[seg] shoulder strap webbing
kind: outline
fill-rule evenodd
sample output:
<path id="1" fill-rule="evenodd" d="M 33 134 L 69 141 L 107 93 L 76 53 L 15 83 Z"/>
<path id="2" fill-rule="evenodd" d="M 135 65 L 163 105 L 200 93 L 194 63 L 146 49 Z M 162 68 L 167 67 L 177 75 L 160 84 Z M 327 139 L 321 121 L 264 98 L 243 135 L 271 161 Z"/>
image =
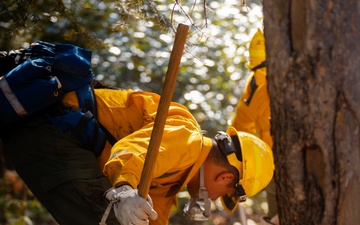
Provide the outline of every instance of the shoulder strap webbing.
<path id="1" fill-rule="evenodd" d="M 263 62 L 251 69 L 251 71 L 257 71 L 255 70 L 260 69 L 266 67 L 266 61 L 263 61 Z"/>
<path id="2" fill-rule="evenodd" d="M 245 100 L 245 104 L 248 106 L 249 105 L 252 98 L 255 92 L 255 91 L 257 88 L 258 87 L 256 83 L 256 79 L 254 75 L 250 81 L 251 93 L 248 99 Z M 266 61 L 263 61 L 262 63 L 258 65 L 251 69 L 253 71 L 255 71 L 262 68 L 266 67 Z"/>
<path id="3" fill-rule="evenodd" d="M 249 98 L 245 100 L 244 101 L 247 106 L 249 106 L 249 105 L 254 94 L 258 86 L 256 83 L 256 79 L 255 76 L 253 76 L 250 82 L 251 92 Z"/>
<path id="4" fill-rule="evenodd" d="M 79 107 L 87 111 L 90 111 L 95 119 L 96 119 L 101 129 L 102 129 L 106 136 L 107 141 L 112 145 L 114 145 L 117 141 L 115 137 L 98 121 L 97 114 L 97 106 L 94 91 L 93 85 L 89 84 L 81 88 L 76 91 L 79 103 Z M 94 137 L 94 140 L 96 140 L 96 137 Z"/>
<path id="5" fill-rule="evenodd" d="M 117 139 L 103 126 L 100 122 L 99 124 L 100 126 L 103 131 L 105 132 L 107 141 L 113 146 L 117 141 Z"/>

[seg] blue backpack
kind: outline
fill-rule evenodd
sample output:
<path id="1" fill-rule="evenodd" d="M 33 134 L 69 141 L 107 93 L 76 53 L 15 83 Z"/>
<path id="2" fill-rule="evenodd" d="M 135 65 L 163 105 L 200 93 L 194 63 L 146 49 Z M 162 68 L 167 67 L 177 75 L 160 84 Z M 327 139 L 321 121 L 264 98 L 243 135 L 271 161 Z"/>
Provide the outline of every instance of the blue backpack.
<path id="1" fill-rule="evenodd" d="M 95 80 L 94 75 L 91 69 L 91 51 L 69 44 L 55 44 L 39 41 L 31 45 L 28 49 L 15 52 L 11 52 L 6 56 L 2 57 L 0 75 L 0 123 L 6 125 L 19 122 L 35 113 L 41 113 L 62 132 L 71 132 L 82 141 L 83 147 L 95 153 L 98 157 L 101 153 L 108 138 L 111 145 L 116 141 L 112 135 L 96 120 L 96 104 L 93 91 Z M 61 101 L 65 93 L 76 90 L 79 101 L 80 109 L 62 107 Z"/>

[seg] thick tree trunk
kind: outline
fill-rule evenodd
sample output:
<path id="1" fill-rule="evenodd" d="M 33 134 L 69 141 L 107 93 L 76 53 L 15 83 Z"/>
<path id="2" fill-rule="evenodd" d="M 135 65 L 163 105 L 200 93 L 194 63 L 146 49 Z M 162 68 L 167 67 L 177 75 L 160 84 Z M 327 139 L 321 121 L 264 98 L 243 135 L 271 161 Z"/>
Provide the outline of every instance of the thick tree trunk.
<path id="1" fill-rule="evenodd" d="M 267 52 L 268 80 L 271 107 L 275 162 L 276 166 L 275 177 L 277 184 L 279 212 L 281 224 L 301 225 L 354 225 L 360 223 L 360 69 L 360 1 L 350 0 L 308 0 L 300 1 L 278 0 L 264 0 L 264 23 Z"/>

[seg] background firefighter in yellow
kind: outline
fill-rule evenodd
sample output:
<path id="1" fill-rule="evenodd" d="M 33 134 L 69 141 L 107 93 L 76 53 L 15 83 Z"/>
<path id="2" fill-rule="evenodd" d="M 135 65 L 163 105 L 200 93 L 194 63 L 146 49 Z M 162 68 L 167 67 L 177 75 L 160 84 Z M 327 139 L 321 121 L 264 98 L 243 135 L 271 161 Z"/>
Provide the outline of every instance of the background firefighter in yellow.
<path id="1" fill-rule="evenodd" d="M 236 128 L 239 131 L 244 131 L 258 136 L 272 148 L 273 142 L 270 130 L 270 104 L 266 77 L 267 73 L 266 70 L 266 62 L 265 39 L 262 30 L 259 28 L 252 38 L 250 43 L 249 50 L 250 59 L 247 65 L 251 70 L 251 73 L 237 106 L 236 113 L 232 120 L 232 126 Z M 268 216 L 271 218 L 277 216 L 277 207 L 275 187 L 273 179 L 266 189 L 267 197 L 269 208 Z"/>
<path id="2" fill-rule="evenodd" d="M 139 196 L 137 191 L 154 123 L 160 96 L 153 93 L 129 90 L 95 89 L 98 120 L 119 141 L 112 147 L 107 143 L 100 156 L 96 157 L 93 152 L 83 148 L 80 142 L 70 134 L 63 134 L 40 115 L 36 115 L 17 128 L 16 134 L 11 137 L 8 146 L 16 169 L 31 190 L 60 224 L 87 224 L 98 225 L 110 201 L 116 201 L 108 217 L 107 224 L 149 224 L 167 225 L 171 206 L 177 204 L 176 194 L 186 185 L 192 199 L 196 199 L 202 183 L 206 189 L 207 200 L 220 198 L 226 211 L 233 212 L 238 202 L 246 196 L 250 197 L 262 190 L 271 180 L 274 168 L 272 152 L 268 145 L 255 136 L 244 132 L 237 132 L 235 128 L 229 127 L 226 132 L 218 132 L 214 138 L 204 137 L 200 127 L 194 118 L 184 106 L 173 102 L 169 110 L 151 184 L 148 201 Z M 71 93 L 65 96 L 63 105 L 77 108 L 76 94 Z M 191 216 L 193 211 L 189 208 L 185 212 Z"/>

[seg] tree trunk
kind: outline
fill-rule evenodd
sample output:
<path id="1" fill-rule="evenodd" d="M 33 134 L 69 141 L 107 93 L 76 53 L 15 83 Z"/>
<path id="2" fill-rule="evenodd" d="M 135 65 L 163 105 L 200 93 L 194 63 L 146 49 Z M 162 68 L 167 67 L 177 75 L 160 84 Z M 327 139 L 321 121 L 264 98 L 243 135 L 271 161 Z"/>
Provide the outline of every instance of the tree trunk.
<path id="1" fill-rule="evenodd" d="M 300 1 L 278 0 L 264 0 L 264 29 L 267 50 L 268 84 L 271 106 L 271 123 L 274 142 L 274 154 L 276 167 L 275 176 L 280 221 L 282 225 L 321 225 L 352 225 L 359 224 L 360 218 L 360 57 L 360 0 L 308 0 Z"/>

